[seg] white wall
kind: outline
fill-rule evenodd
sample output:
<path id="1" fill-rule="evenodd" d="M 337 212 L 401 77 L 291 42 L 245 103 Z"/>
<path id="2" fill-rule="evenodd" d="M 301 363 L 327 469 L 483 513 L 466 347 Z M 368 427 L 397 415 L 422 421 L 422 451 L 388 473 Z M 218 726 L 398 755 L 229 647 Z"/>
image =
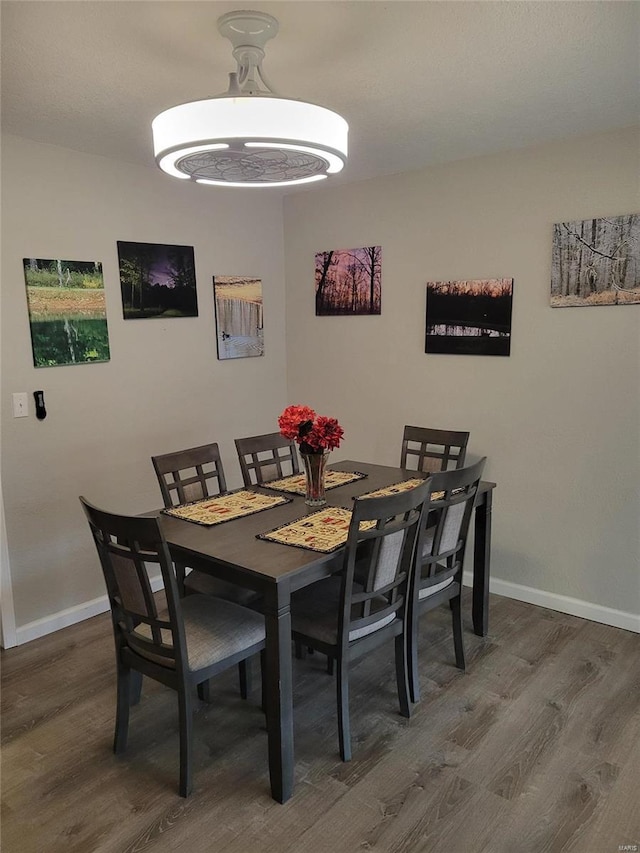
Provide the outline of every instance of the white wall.
<path id="1" fill-rule="evenodd" d="M 552 309 L 549 304 L 552 223 L 633 212 L 640 209 L 638 131 L 629 130 L 445 165 L 437 168 L 287 197 L 284 222 L 287 292 L 287 348 L 290 399 L 340 419 L 347 437 L 336 457 L 398 464 L 403 424 L 471 430 L 470 453 L 488 455 L 485 479 L 496 480 L 492 572 L 499 590 L 640 630 L 640 497 L 640 306 Z M 512 348 L 509 358 L 424 355 L 425 284 L 428 280 L 514 277 Z M 317 251 L 381 244 L 383 253 L 382 314 L 378 317 L 314 317 L 314 255 Z"/>
<path id="2" fill-rule="evenodd" d="M 205 188 L 173 181 L 154 167 L 139 167 L 7 136 L 2 145 L 2 484 L 17 630 L 24 639 L 55 626 L 86 612 L 85 603 L 104 596 L 104 582 L 77 495 L 81 494 L 102 507 L 134 513 L 162 505 L 149 456 L 215 440 L 220 443 L 230 487 L 241 485 L 233 438 L 273 430 L 286 399 L 282 201 L 272 194 Z M 111 354 L 109 363 L 37 369 L 33 368 L 22 257 L 98 260 L 103 264 Z M 195 250 L 199 317 L 164 320 L 122 320 L 116 240 L 193 245 Z M 212 275 L 247 274 L 262 278 L 265 318 L 265 357 L 218 362 L 216 355 L 212 285 Z M 30 418 L 12 419 L 11 393 L 29 392 Z M 40 423 L 34 416 L 32 391 L 44 389 L 48 418 Z"/>
<path id="3" fill-rule="evenodd" d="M 306 402 L 340 419 L 346 430 L 346 443 L 334 455 L 396 464 L 404 423 L 470 429 L 472 454 L 488 454 L 487 477 L 496 480 L 492 569 L 500 590 L 546 602 L 629 627 L 637 625 L 640 608 L 639 554 L 640 408 L 640 307 L 553 309 L 549 307 L 551 224 L 560 221 L 640 210 L 638 133 L 621 132 L 448 165 L 424 171 L 290 196 L 285 201 L 286 328 L 281 200 L 273 195 L 183 185 L 157 171 L 5 136 L 2 147 L 2 483 L 18 639 L 25 639 L 98 610 L 105 591 L 96 556 L 77 498 L 80 493 L 104 507 L 135 513 L 161 503 L 149 456 L 212 440 L 220 442 L 231 487 L 241 483 L 232 438 L 274 429 L 276 416 L 287 402 Z M 31 256 L 103 261 L 112 359 L 108 364 L 34 369 L 32 361 L 22 259 Z M 510 359 L 424 355 L 425 283 L 428 279 L 514 276 L 513 350 Z M 123 321 L 115 247 L 118 239 L 194 245 L 200 317 L 169 320 Z M 383 245 L 383 314 L 379 317 L 315 318 L 312 268 L 316 250 L 375 244 Z M 256 274 L 264 279 L 265 358 L 216 361 L 211 275 Z M 11 418 L 11 393 L 29 391 L 31 417 Z M 44 388 L 49 417 L 41 424 L 33 415 L 31 391 Z"/>

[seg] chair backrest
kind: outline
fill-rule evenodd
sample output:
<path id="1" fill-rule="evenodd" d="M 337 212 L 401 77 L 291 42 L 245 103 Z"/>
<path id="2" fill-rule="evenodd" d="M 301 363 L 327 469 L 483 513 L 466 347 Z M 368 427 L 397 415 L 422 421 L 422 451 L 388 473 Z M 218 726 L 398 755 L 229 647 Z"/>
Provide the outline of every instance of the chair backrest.
<path id="1" fill-rule="evenodd" d="M 486 459 L 485 456 L 473 465 L 463 468 L 432 474 L 429 479 L 431 491 L 421 560 L 422 564 L 419 579 L 419 587 L 424 589 L 437 583 L 444 585 L 448 579 L 461 574 L 462 570 L 470 521 Z"/>
<path id="2" fill-rule="evenodd" d="M 383 497 L 362 497 L 355 499 L 344 559 L 339 624 L 339 642 L 344 648 L 350 642 L 372 635 L 393 622 L 398 617 L 404 617 L 408 583 L 416 571 L 430 493 L 430 480 L 426 479 L 424 483 L 413 489 Z M 354 584 L 354 573 L 357 565 L 361 583 Z M 361 529 L 362 522 L 374 522 L 370 529 Z"/>
<path id="3" fill-rule="evenodd" d="M 226 482 L 218 444 L 212 443 L 206 445 L 152 457 L 152 462 L 160 485 L 165 507 L 175 506 L 219 494 L 226 491 Z"/>
<path id="4" fill-rule="evenodd" d="M 169 670 L 185 671 L 187 667 L 186 643 L 176 581 L 168 548 L 157 519 L 153 517 L 133 517 L 114 514 L 99 509 L 80 496 L 80 501 L 88 520 L 101 563 L 111 609 L 113 627 L 118 653 L 126 648 L 135 655 Z M 148 573 L 147 565 L 160 565 L 169 614 L 159 615 Z"/>
<path id="5" fill-rule="evenodd" d="M 411 426 L 405 426 L 402 443 L 400 467 L 407 468 L 433 473 L 463 467 L 465 459 L 466 449 L 470 432 L 443 430 Z"/>
<path id="6" fill-rule="evenodd" d="M 266 482 L 293 474 L 300 474 L 300 469 L 295 442 L 284 437 L 278 432 L 263 435 L 236 439 L 235 443 L 241 469 L 244 485 L 248 486 Z"/>

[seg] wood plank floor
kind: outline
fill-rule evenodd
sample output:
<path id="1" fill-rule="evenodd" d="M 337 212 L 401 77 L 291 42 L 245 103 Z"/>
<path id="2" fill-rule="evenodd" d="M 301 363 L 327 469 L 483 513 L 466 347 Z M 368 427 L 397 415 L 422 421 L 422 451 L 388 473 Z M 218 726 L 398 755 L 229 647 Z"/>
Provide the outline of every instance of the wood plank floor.
<path id="1" fill-rule="evenodd" d="M 116 758 L 111 751 L 115 697 L 113 651 L 109 618 L 106 614 L 2 654 L 2 850 L 6 853 L 134 853 L 184 850 L 190 853 L 419 853 L 616 853 L 620 850 L 640 850 L 640 636 L 493 595 L 490 636 L 482 640 L 471 633 L 469 599 L 465 601 L 468 667 L 464 675 L 454 668 L 449 612 L 445 607 L 421 620 L 421 701 L 409 722 L 398 715 L 394 683 L 392 645 L 355 664 L 352 674 L 353 761 L 344 765 L 338 757 L 334 683 L 318 655 L 294 663 L 295 699 L 296 791 L 289 803 L 280 806 L 269 797 L 266 734 L 257 691 L 249 703 L 239 699 L 235 670 L 217 679 L 213 705 L 199 703 L 195 722 L 195 778 L 193 795 L 186 801 L 177 796 L 178 759 L 177 706 L 174 692 L 146 680 L 141 703 L 133 709 L 127 755 Z"/>

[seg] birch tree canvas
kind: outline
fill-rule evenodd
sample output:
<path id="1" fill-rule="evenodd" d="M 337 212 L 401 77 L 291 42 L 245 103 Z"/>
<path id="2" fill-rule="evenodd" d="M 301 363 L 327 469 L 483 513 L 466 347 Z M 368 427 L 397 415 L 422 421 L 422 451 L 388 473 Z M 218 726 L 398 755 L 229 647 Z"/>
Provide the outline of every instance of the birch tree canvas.
<path id="1" fill-rule="evenodd" d="M 213 280 L 216 327 L 217 352 L 219 360 L 260 356 L 264 355 L 262 284 L 259 278 L 235 276 L 215 276 Z"/>
<path id="2" fill-rule="evenodd" d="M 354 249 L 325 251 L 315 254 L 315 299 L 317 316 L 364 315 L 376 315 L 381 313 L 381 276 L 382 250 L 379 245 Z"/>
<path id="3" fill-rule="evenodd" d="M 426 331 L 425 353 L 510 356 L 513 278 L 500 279 L 427 282 Z"/>
<path id="4" fill-rule="evenodd" d="M 103 276 L 101 263 L 52 259 L 23 258 L 34 363 L 36 368 L 110 361 L 110 355 Z"/>
<path id="5" fill-rule="evenodd" d="M 551 285 L 551 307 L 562 307 L 633 304 L 640 302 L 640 213 L 620 216 L 561 223 L 553 225 L 553 243 Z"/>

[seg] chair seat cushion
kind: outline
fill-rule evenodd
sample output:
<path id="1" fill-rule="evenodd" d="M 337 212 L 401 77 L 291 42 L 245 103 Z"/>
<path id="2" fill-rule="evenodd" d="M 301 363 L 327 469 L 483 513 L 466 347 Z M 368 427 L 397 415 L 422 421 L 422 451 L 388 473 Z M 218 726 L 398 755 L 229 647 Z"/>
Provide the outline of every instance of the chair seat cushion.
<path id="1" fill-rule="evenodd" d="M 185 589 L 190 593 L 196 593 L 213 596 L 245 606 L 253 605 L 260 597 L 259 593 L 220 579 L 199 571 L 194 570 L 185 576 Z"/>
<path id="2" fill-rule="evenodd" d="M 330 645 L 336 645 L 338 640 L 338 620 L 340 601 L 341 580 L 340 576 L 332 576 L 309 586 L 293 594 L 291 608 L 292 631 Z M 371 624 L 350 632 L 349 640 L 353 641 L 370 634 L 389 624 L 397 618 L 396 614 L 392 613 Z M 362 591 L 362 586 L 354 582 L 354 591 Z M 381 605 L 386 605 L 386 601 L 381 599 Z"/>
<path id="3" fill-rule="evenodd" d="M 253 611 L 231 602 L 209 596 L 194 594 L 180 600 L 185 630 L 189 670 L 195 671 L 209 667 L 264 641 L 265 637 L 264 617 Z M 152 649 L 146 650 L 137 645 L 135 651 L 145 657 L 156 662 L 173 668 L 173 662 L 154 654 Z M 139 624 L 133 633 L 147 640 L 151 640 L 151 630 L 147 624 Z M 172 649 L 172 634 L 163 628 L 162 636 L 164 649 Z M 168 621 L 168 614 L 160 614 L 161 619 Z"/>

